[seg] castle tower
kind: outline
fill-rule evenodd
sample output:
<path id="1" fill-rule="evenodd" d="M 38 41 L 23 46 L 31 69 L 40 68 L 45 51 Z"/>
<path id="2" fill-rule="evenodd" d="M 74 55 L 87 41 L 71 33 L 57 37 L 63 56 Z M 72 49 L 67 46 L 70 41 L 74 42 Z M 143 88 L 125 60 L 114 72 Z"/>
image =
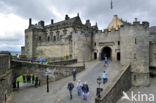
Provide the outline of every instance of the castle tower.
<path id="1" fill-rule="evenodd" d="M 121 54 L 121 64 L 131 64 L 131 68 L 132 78 L 131 76 L 132 84 L 135 86 L 148 86 L 149 84 L 149 43 L 148 39 L 149 31 L 149 26 L 148 22 L 144 22 L 143 24 L 139 24 L 141 23 L 135 19 L 135 20 L 132 25 L 130 24 L 125 24 L 122 28 L 121 26 L 120 33 L 120 40 L 121 44 L 120 48 Z"/>
<path id="2" fill-rule="evenodd" d="M 73 33 L 72 38 L 72 42 L 73 54 L 73 58 L 77 58 L 78 60 L 78 61 L 82 62 L 83 61 L 90 61 L 92 58 L 92 53 L 91 49 L 92 51 L 92 47 L 91 43 L 92 45 L 91 40 L 91 33 L 79 31 L 75 32 L 77 33 Z"/>

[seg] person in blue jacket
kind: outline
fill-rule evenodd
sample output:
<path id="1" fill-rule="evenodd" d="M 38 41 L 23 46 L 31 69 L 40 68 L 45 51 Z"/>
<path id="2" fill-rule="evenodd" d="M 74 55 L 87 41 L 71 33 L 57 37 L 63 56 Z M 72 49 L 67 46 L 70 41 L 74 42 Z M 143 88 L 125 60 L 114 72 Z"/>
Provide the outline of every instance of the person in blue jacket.
<path id="1" fill-rule="evenodd" d="M 74 85 L 71 80 L 68 84 L 67 89 L 69 90 L 70 98 L 71 100 L 72 98 L 72 91 L 74 87 Z"/>
<path id="2" fill-rule="evenodd" d="M 107 75 L 105 71 L 103 71 L 102 76 L 103 80 L 103 84 L 105 84 L 107 81 Z"/>
<path id="3" fill-rule="evenodd" d="M 89 88 L 87 83 L 85 81 L 82 87 L 83 97 L 84 100 L 87 100 L 87 92 L 89 95 Z"/>

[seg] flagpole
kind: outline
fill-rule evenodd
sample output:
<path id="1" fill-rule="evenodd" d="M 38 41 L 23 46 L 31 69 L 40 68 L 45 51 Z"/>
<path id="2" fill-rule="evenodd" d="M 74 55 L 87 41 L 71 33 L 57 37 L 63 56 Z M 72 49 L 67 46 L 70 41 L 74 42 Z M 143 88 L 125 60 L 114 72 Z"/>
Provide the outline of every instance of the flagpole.
<path id="1" fill-rule="evenodd" d="M 113 9 L 113 4 L 112 0 L 111 1 L 111 9 Z"/>

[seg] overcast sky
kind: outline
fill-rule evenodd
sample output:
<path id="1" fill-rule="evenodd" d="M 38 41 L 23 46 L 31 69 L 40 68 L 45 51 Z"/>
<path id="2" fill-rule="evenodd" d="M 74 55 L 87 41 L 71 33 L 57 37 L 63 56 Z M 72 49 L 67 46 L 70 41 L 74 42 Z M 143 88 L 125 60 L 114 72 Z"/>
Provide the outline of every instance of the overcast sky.
<path id="1" fill-rule="evenodd" d="M 83 22 L 84 23 L 86 19 L 90 19 L 93 25 L 97 22 L 98 25 L 100 29 L 105 29 L 113 17 L 114 14 L 116 14 L 121 18 L 130 22 L 133 22 L 134 18 L 136 18 L 137 17 L 139 21 L 148 21 L 150 22 L 150 26 L 156 25 L 156 0 L 113 0 L 113 9 L 110 9 L 110 1 L 112 0 L 23 0 L 0 0 L 0 51 L 3 50 L 3 51 L 7 50 L 12 51 L 20 51 L 20 47 L 24 45 L 25 41 L 24 40 L 24 31 L 28 26 L 28 18 L 32 18 L 33 23 L 37 23 L 39 20 L 43 20 L 48 24 L 50 23 L 50 19 L 54 19 L 54 22 L 56 22 L 64 19 L 64 15 L 67 14 L 71 17 L 76 16 L 78 12 Z"/>

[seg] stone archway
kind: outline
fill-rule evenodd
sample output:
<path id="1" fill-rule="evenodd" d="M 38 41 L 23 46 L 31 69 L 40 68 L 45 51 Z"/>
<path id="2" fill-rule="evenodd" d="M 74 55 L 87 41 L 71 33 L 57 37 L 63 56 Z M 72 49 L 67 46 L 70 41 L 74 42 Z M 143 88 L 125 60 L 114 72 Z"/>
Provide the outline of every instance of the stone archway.
<path id="1" fill-rule="evenodd" d="M 109 47 L 103 47 L 101 50 L 101 52 L 99 56 L 100 56 L 100 60 L 104 60 L 106 56 L 109 60 L 110 59 L 112 58 L 112 49 Z"/>

